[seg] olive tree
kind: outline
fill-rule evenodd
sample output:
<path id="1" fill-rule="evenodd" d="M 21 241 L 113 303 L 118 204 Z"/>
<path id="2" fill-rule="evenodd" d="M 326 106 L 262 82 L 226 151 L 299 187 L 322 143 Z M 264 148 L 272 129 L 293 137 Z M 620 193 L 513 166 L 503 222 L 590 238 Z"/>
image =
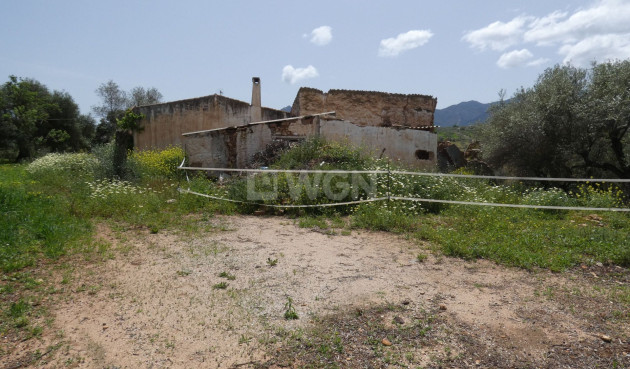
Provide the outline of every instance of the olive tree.
<path id="1" fill-rule="evenodd" d="M 483 129 L 485 160 L 496 169 L 508 174 L 549 177 L 594 176 L 630 178 L 630 138 L 627 133 L 630 126 L 630 60 L 592 64 L 590 69 L 579 68 L 569 65 L 558 65 L 545 71 L 531 88 L 522 88 L 507 102 L 503 100 L 491 107 L 490 116 Z"/>
<path id="2" fill-rule="evenodd" d="M 129 92 L 124 91 L 112 80 L 100 85 L 95 91 L 100 99 L 100 104 L 92 107 L 92 109 L 97 116 L 101 118 L 96 130 L 95 139 L 95 144 L 101 144 L 109 142 L 114 136 L 117 128 L 117 121 L 125 116 L 125 111 L 135 106 L 154 104 L 161 102 L 162 98 L 162 94 L 154 87 L 146 89 L 143 87 L 135 87 Z"/>

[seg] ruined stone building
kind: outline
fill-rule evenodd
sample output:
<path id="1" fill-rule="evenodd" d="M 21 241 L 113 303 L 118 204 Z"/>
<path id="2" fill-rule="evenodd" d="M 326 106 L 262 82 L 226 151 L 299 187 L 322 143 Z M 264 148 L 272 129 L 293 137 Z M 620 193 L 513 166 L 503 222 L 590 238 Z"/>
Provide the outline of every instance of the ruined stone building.
<path id="1" fill-rule="evenodd" d="M 364 148 L 376 156 L 385 156 L 414 168 L 431 167 L 436 164 L 437 137 L 433 132 L 433 120 L 437 99 L 424 95 L 410 95 L 363 91 L 331 90 L 326 93 L 312 88 L 301 88 L 298 92 L 290 113 L 261 106 L 261 87 L 259 78 L 253 77 L 252 104 L 217 95 L 139 107 L 133 110 L 146 116 L 140 124 L 145 130 L 134 133 L 134 144 L 137 149 L 163 148 L 169 145 L 182 145 L 190 158 L 190 166 L 243 168 L 249 164 L 253 156 L 275 140 L 301 140 L 314 136 L 320 136 L 330 140 L 348 142 Z"/>

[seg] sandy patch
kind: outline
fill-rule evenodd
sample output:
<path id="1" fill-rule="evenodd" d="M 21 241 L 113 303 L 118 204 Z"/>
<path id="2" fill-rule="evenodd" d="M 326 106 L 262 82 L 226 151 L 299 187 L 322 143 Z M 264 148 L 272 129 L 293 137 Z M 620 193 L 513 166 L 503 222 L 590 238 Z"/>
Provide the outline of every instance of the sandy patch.
<path id="1" fill-rule="evenodd" d="M 192 236 L 165 233 L 151 234 L 145 230 L 125 232 L 123 241 L 103 231 L 104 235 L 126 248 L 111 260 L 90 265 L 76 274 L 72 292 L 54 308 L 55 324 L 63 333 L 64 347 L 44 362 L 53 367 L 126 368 L 212 368 L 249 367 L 269 361 L 274 345 L 274 332 L 308 327 L 314 319 L 355 307 L 366 307 L 389 303 L 442 309 L 440 315 L 469 329 L 480 340 L 509 342 L 509 349 L 531 358 L 541 357 L 555 345 L 596 339 L 593 324 L 570 313 L 566 307 L 538 296 L 542 284 L 567 285 L 574 283 L 561 275 L 544 272 L 531 273 L 517 269 L 501 267 L 486 261 L 471 262 L 431 255 L 424 245 L 390 234 L 354 230 L 349 236 L 333 235 L 297 227 L 292 220 L 278 217 L 235 216 L 214 218 L 214 223 L 224 229 Z M 290 296 L 300 319 L 288 321 L 283 317 Z M 422 263 L 415 258 L 420 251 L 430 256 Z M 216 288 L 220 282 L 228 283 L 225 289 Z M 223 272 L 235 279 L 218 276 Z"/>

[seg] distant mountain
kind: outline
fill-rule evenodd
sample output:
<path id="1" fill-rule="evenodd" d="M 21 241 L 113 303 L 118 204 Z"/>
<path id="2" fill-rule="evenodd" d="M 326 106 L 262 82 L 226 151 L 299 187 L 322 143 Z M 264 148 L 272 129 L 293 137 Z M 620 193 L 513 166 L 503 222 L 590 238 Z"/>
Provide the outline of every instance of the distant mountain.
<path id="1" fill-rule="evenodd" d="M 434 124 L 439 127 L 460 126 L 466 126 L 485 121 L 488 117 L 487 109 L 494 103 L 488 103 L 486 104 L 475 101 L 467 101 L 441 109 L 436 109 L 434 116 Z"/>
<path id="2" fill-rule="evenodd" d="M 293 106 L 289 105 L 279 110 L 286 112 L 291 112 L 292 108 L 292 107 Z"/>

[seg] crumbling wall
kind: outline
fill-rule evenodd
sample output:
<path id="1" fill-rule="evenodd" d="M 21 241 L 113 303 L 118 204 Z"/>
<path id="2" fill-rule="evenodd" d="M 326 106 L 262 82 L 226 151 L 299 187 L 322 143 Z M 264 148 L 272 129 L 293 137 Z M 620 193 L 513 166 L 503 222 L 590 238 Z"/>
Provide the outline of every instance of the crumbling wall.
<path id="1" fill-rule="evenodd" d="M 323 112 L 334 111 L 340 119 L 347 120 L 361 126 L 400 126 L 429 129 L 433 128 L 434 114 L 437 103 L 437 99 L 430 96 L 415 94 L 410 95 L 379 92 L 344 90 L 331 90 L 327 93 L 316 89 L 303 87 L 299 90 L 293 105 L 291 113 L 296 116 L 309 115 Z"/>
<path id="2" fill-rule="evenodd" d="M 335 120 L 321 121 L 320 136 L 335 141 L 347 141 L 357 147 L 361 147 L 378 157 L 386 157 L 412 168 L 426 168 L 433 167 L 436 162 L 437 135 L 427 131 L 402 127 L 388 127 L 360 126 L 348 121 Z"/>
<path id="3" fill-rule="evenodd" d="M 229 98 L 217 94 L 208 96 L 153 105 L 143 106 L 134 108 L 134 112 L 144 114 L 145 118 L 139 123 L 143 130 L 134 134 L 134 144 L 137 149 L 155 149 L 164 148 L 170 145 L 182 145 L 182 133 L 244 125 L 252 122 L 252 108 L 249 103 Z M 288 113 L 268 108 L 261 108 L 262 120 L 270 120 L 286 118 Z"/>
<path id="4" fill-rule="evenodd" d="M 289 118 L 281 121 L 249 124 L 249 125 L 187 133 L 183 135 L 184 142 L 191 166 L 201 167 L 246 168 L 255 154 L 265 149 L 268 144 L 276 139 L 303 139 L 316 134 L 317 124 L 305 124 L 300 118 Z"/>
<path id="5" fill-rule="evenodd" d="M 185 145 L 192 166 L 210 167 L 244 168 L 249 165 L 255 154 L 265 149 L 268 144 L 277 139 L 288 140 L 304 139 L 318 135 L 333 141 L 348 142 L 367 151 L 376 156 L 385 156 L 413 168 L 424 168 L 434 166 L 436 161 L 436 135 L 423 130 L 401 127 L 386 127 L 360 126 L 348 121 L 331 118 L 327 119 L 319 116 L 289 118 L 273 122 L 265 122 L 236 127 L 189 133 L 185 134 Z"/>

